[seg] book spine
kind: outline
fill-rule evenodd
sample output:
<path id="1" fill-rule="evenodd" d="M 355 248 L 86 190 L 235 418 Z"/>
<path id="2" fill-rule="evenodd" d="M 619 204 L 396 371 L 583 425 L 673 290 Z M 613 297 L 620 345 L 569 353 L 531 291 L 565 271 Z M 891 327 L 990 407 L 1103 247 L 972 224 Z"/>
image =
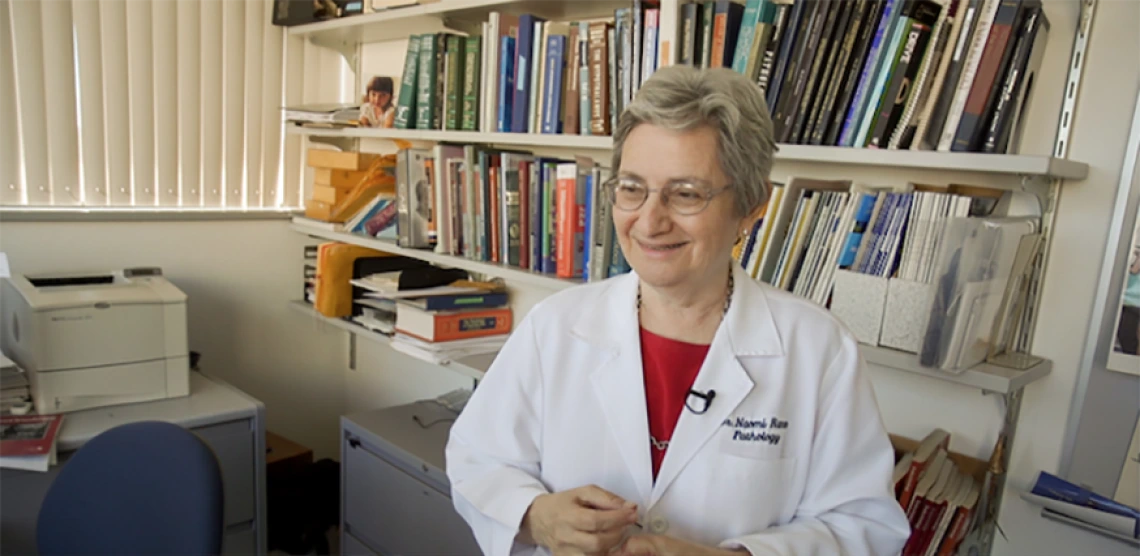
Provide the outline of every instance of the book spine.
<path id="1" fill-rule="evenodd" d="M 791 143 L 800 143 L 804 132 L 804 128 L 810 121 L 813 108 L 823 103 L 817 96 L 821 95 L 821 81 L 834 65 L 826 63 L 837 49 L 836 29 L 840 22 L 845 26 L 849 17 L 851 2 L 836 2 L 829 5 L 816 50 L 811 64 L 807 69 L 807 79 L 797 108 L 786 124 L 785 131 L 790 130 L 785 140 Z"/>
<path id="2" fill-rule="evenodd" d="M 616 40 L 616 29 L 612 26 L 607 26 L 606 30 L 607 58 L 607 81 L 608 87 L 607 92 L 609 111 L 609 115 L 610 131 L 614 130 L 617 126 L 617 122 L 622 110 L 619 104 L 619 91 L 617 75 L 618 69 L 616 51 L 613 46 Z"/>
<path id="3" fill-rule="evenodd" d="M 445 114 L 442 104 L 446 103 L 446 72 L 447 68 L 446 53 L 446 40 L 449 35 L 446 33 L 438 33 L 435 39 L 435 48 L 436 72 L 438 76 L 433 82 L 435 85 L 435 94 L 431 109 L 432 124 L 430 129 L 438 130 L 442 129 L 442 125 Z"/>
<path id="4" fill-rule="evenodd" d="M 542 180 L 542 159 L 537 159 L 532 162 L 528 168 L 529 178 L 530 215 L 528 221 L 529 228 L 527 232 L 529 235 L 531 248 L 529 269 L 533 271 L 542 271 L 542 243 L 544 220 L 543 206 L 544 186 Z"/>
<path id="5" fill-rule="evenodd" d="M 580 65 L 579 70 L 579 129 L 581 135 L 591 135 L 592 107 L 591 101 L 593 77 L 591 67 L 592 67 L 589 50 L 589 24 L 582 21 L 579 25 L 579 41 L 578 45 Z"/>
<path id="6" fill-rule="evenodd" d="M 463 82 L 465 74 L 465 63 L 466 59 L 465 46 L 465 39 L 456 35 L 447 35 L 446 40 L 446 55 L 448 59 L 446 79 L 447 111 L 445 116 L 444 129 L 449 130 L 459 130 L 463 112 L 462 108 L 464 100 Z"/>
<path id="7" fill-rule="evenodd" d="M 881 52 L 884 58 L 883 65 L 869 93 L 867 106 L 851 146 L 856 147 L 862 147 L 867 145 L 869 136 L 877 121 L 881 106 L 886 103 L 886 89 L 895 73 L 905 45 L 905 39 L 910 29 L 911 19 L 905 15 L 901 15 L 896 22 L 890 42 L 886 49 Z"/>
<path id="8" fill-rule="evenodd" d="M 435 49 L 436 43 L 434 34 L 421 35 L 420 57 L 418 67 L 419 74 L 417 82 L 418 93 L 415 106 L 416 116 L 413 129 L 432 129 L 432 114 L 433 106 L 436 100 L 435 91 L 438 77 L 437 73 Z"/>
<path id="9" fill-rule="evenodd" d="M 972 35 L 978 21 L 983 0 L 962 0 L 968 3 L 964 8 L 961 20 L 955 32 L 956 36 L 951 38 L 953 45 L 947 60 L 945 73 L 942 77 L 941 83 L 936 82 L 932 92 L 933 105 L 928 116 L 922 124 L 927 127 L 915 139 L 919 148 L 929 150 L 937 149 L 950 107 L 956 92 L 958 83 L 968 51 Z"/>
<path id="10" fill-rule="evenodd" d="M 546 37 L 550 23 L 539 20 L 535 22 L 532 53 L 533 68 L 531 70 L 531 82 L 529 90 L 529 101 L 527 113 L 527 133 L 539 133 L 541 126 L 542 110 L 542 97 L 541 92 L 545 89 L 546 53 Z"/>
<path id="11" fill-rule="evenodd" d="M 549 163 L 545 165 L 544 188 L 544 237 L 543 272 L 553 274 L 557 272 L 557 228 L 558 224 L 557 175 L 557 163 Z"/>
<path id="12" fill-rule="evenodd" d="M 433 321 L 434 329 L 432 338 L 419 338 L 433 342 L 443 342 L 505 334 L 510 333 L 511 323 L 511 309 L 496 309 L 488 311 L 476 311 L 434 315 Z"/>
<path id="13" fill-rule="evenodd" d="M 744 11 L 730 68 L 737 73 L 746 74 L 746 69 L 749 63 L 749 56 L 751 47 L 759 22 L 761 0 L 747 0 Z"/>
<path id="14" fill-rule="evenodd" d="M 701 11 L 702 16 L 700 31 L 700 55 L 699 59 L 701 68 L 710 68 L 712 61 L 714 27 L 715 13 L 715 2 L 710 0 L 703 3 Z"/>
<path id="15" fill-rule="evenodd" d="M 808 137 L 808 142 L 814 145 L 823 145 L 836 109 L 836 104 L 839 100 L 841 91 L 853 73 L 854 64 L 848 62 L 856 52 L 858 38 L 868 26 L 867 20 L 869 16 L 868 12 L 873 9 L 872 1 L 862 0 L 853 9 L 852 19 L 844 36 L 842 43 L 838 45 L 838 55 L 834 62 L 835 71 L 823 95 L 822 107 Z"/>
<path id="16" fill-rule="evenodd" d="M 481 89 L 479 78 L 482 74 L 481 64 L 483 55 L 481 37 L 477 36 L 467 37 L 464 47 L 466 59 L 464 68 L 462 118 L 461 129 L 467 131 L 475 131 L 479 129 L 479 113 Z"/>
<path id="17" fill-rule="evenodd" d="M 506 293 L 492 293 L 481 295 L 430 296 L 423 299 L 425 304 L 423 309 L 429 311 L 447 311 L 502 307 L 508 303 L 508 297 Z"/>
<path id="18" fill-rule="evenodd" d="M 607 51 L 607 24 L 603 22 L 589 23 L 589 51 L 590 69 L 589 73 L 590 97 L 590 129 L 592 135 L 610 135 L 610 128 L 609 103 L 607 98 L 609 89 L 607 65 L 608 56 Z"/>
<path id="19" fill-rule="evenodd" d="M 397 105 L 394 124 L 397 129 L 409 129 L 414 127 L 416 121 L 417 77 L 422 39 L 421 35 L 414 35 L 409 38 L 404 68 L 397 100 Z"/>
<path id="20" fill-rule="evenodd" d="M 657 49 L 658 45 L 659 21 L 660 10 L 656 8 L 645 10 L 645 29 L 642 53 L 641 84 L 644 84 L 652 75 L 656 71 L 658 64 L 658 54 Z M 611 39 L 611 44 L 615 43 Z"/>
<path id="21" fill-rule="evenodd" d="M 786 32 L 791 7 L 787 5 L 780 5 L 776 9 L 771 35 L 764 49 L 757 82 L 761 88 L 767 102 L 768 94 L 773 78 L 777 54 Z"/>
<path id="22" fill-rule="evenodd" d="M 926 0 L 919 0 L 915 3 L 909 31 L 901 51 L 899 63 L 894 72 L 891 85 L 887 92 L 879 113 L 879 117 L 868 144 L 873 147 L 885 147 L 902 117 L 908 100 L 913 91 L 913 85 L 923 62 L 934 24 L 936 24 L 942 8 L 940 4 Z"/>
<path id="23" fill-rule="evenodd" d="M 547 51 L 545 67 L 546 76 L 542 96 L 543 107 L 542 134 L 559 134 L 562 129 L 562 93 L 563 85 L 562 81 L 565 60 L 564 56 L 566 36 L 562 35 L 552 35 L 547 38 Z"/>
<path id="24" fill-rule="evenodd" d="M 577 167 L 577 172 L 573 202 L 573 236 L 571 259 L 572 264 L 571 277 L 580 277 L 584 274 L 585 260 L 585 230 L 588 219 L 586 212 L 587 191 L 590 185 L 592 165 L 588 163 L 578 162 Z"/>
<path id="25" fill-rule="evenodd" d="M 1017 42 L 997 100 L 994 107 L 982 146 L 983 151 L 989 153 L 999 152 L 999 139 L 1003 135 L 1003 131 L 1012 119 L 1012 111 L 1010 107 L 1016 93 L 1024 81 L 1040 24 L 1041 19 L 1044 15 L 1040 5 L 1035 5 L 1026 18 Z"/>
<path id="26" fill-rule="evenodd" d="M 530 168 L 533 163 L 532 160 L 524 159 L 519 162 L 517 173 L 518 177 L 519 219 L 518 217 L 519 241 L 518 267 L 529 270 L 531 255 L 530 257 L 531 240 L 530 229 L 532 225 L 531 220 L 531 192 L 533 185 L 530 179 Z"/>
<path id="27" fill-rule="evenodd" d="M 572 163 L 564 163 L 557 166 L 556 181 L 557 198 L 556 203 L 556 230 L 555 239 L 556 275 L 560 278 L 572 278 L 574 274 L 574 255 L 575 231 L 577 218 L 576 203 L 576 193 L 577 165 Z"/>
<path id="28" fill-rule="evenodd" d="M 519 133 L 524 133 L 528 132 L 527 126 L 531 84 L 531 73 L 534 62 L 533 57 L 534 24 L 537 18 L 529 14 L 524 14 L 519 17 L 519 24 L 517 40 L 514 46 L 514 86 L 511 91 L 512 99 L 512 110 L 511 125 L 508 131 Z"/>
<path id="29" fill-rule="evenodd" d="M 513 37 L 502 37 L 500 53 L 498 115 L 498 132 L 512 132 L 512 111 L 514 84 L 514 75 L 513 71 L 515 46 Z"/>
<path id="30" fill-rule="evenodd" d="M 570 23 L 569 36 L 565 47 L 568 54 L 563 95 L 561 101 L 564 113 L 562 133 L 574 135 L 579 133 L 579 93 L 580 65 L 578 44 L 579 34 L 577 23 Z"/>
<path id="31" fill-rule="evenodd" d="M 488 227 L 490 231 L 490 262 L 505 263 L 500 257 L 502 239 L 500 234 L 501 230 L 499 223 L 501 219 L 501 188 L 500 183 L 502 178 L 501 173 L 501 168 L 498 163 L 499 157 L 495 156 L 489 160 L 490 167 L 489 202 L 490 206 Z"/>
<path id="32" fill-rule="evenodd" d="M 682 22 L 681 27 L 682 37 L 681 42 L 680 63 L 684 65 L 694 66 L 694 56 L 696 49 L 696 17 L 698 6 L 697 4 L 689 3 L 682 6 Z"/>

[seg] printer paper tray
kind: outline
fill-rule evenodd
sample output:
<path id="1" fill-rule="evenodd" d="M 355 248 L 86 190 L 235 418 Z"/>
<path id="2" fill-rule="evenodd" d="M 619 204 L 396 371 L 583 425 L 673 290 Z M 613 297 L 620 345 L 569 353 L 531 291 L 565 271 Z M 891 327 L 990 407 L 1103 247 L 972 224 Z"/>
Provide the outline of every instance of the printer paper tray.
<path id="1" fill-rule="evenodd" d="M 168 384 L 168 369 L 187 369 L 188 357 L 182 357 L 73 370 L 40 372 L 32 376 L 32 388 L 37 410 L 42 413 L 64 412 L 103 406 L 157 399 L 188 394 L 188 370 L 176 374 L 183 384 Z"/>

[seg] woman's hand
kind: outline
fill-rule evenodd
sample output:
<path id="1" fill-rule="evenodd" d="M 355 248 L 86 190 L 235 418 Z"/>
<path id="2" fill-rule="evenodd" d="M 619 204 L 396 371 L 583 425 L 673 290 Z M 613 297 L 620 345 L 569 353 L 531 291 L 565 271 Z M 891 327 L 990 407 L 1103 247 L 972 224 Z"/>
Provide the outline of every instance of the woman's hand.
<path id="1" fill-rule="evenodd" d="M 737 556 L 749 554 L 744 550 L 729 550 L 709 547 L 665 536 L 655 535 L 639 535 L 630 538 L 615 551 L 612 556 Z"/>
<path id="2" fill-rule="evenodd" d="M 523 519 L 521 530 L 523 538 L 550 549 L 555 554 L 596 554 L 608 552 L 622 542 L 626 528 L 637 521 L 637 508 L 635 504 L 596 486 L 591 485 L 557 493 L 540 495 L 532 502 Z"/>

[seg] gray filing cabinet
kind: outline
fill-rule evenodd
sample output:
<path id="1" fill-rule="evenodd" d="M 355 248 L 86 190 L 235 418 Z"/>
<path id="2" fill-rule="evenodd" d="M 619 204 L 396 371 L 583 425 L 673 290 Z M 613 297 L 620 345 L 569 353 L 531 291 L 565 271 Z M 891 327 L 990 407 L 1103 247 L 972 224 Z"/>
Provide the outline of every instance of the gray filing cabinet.
<path id="1" fill-rule="evenodd" d="M 0 470 L 0 537 L 4 554 L 36 554 L 35 535 L 37 515 L 50 484 L 72 453 L 101 432 L 122 424 L 148 420 L 160 420 L 174 423 L 194 431 L 212 448 L 218 459 L 223 476 L 225 503 L 225 534 L 222 553 L 235 555 L 266 554 L 265 514 L 265 453 L 264 404 L 218 379 L 191 371 L 189 396 L 66 413 L 57 442 L 59 464 L 45 473 L 8 469 Z"/>
<path id="2" fill-rule="evenodd" d="M 468 526 L 454 510 L 445 471 L 444 451 L 450 427 L 456 414 L 433 402 L 423 401 L 412 404 L 343 416 L 341 420 L 342 436 L 341 459 L 341 550 L 344 555 L 479 555 L 480 551 Z"/>

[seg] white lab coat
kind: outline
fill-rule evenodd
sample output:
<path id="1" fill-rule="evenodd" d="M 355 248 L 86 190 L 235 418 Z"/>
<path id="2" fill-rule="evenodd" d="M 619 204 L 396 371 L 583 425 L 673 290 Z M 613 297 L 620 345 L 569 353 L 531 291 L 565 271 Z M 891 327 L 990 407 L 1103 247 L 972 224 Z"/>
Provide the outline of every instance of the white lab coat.
<path id="1" fill-rule="evenodd" d="M 636 307 L 636 275 L 631 274 L 557 293 L 537 304 L 513 333 L 451 430 L 445 458 L 455 507 L 471 527 L 485 555 L 547 553 L 514 541 L 523 515 L 536 495 L 594 484 L 638 504 L 643 529 L 712 546 L 748 549 L 753 555 L 882 555 L 899 553 L 909 534 L 909 525 L 890 488 L 894 457 L 854 337 L 823 309 L 803 299 L 756 282 L 736 268 L 734 297 L 694 383 L 694 390 L 717 392 L 706 413 L 698 415 L 683 409 L 656 481 L 653 477 Z"/>

